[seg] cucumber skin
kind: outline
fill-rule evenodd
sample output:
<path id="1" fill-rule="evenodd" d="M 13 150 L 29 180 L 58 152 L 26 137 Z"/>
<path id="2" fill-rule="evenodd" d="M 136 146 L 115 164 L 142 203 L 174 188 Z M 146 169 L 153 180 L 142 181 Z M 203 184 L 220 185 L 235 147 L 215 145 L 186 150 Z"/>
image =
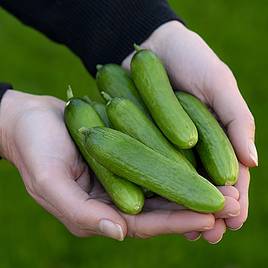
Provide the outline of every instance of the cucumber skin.
<path id="1" fill-rule="evenodd" d="M 195 172 L 179 163 L 175 162 L 156 152 L 142 143 L 123 133 L 115 130 L 103 127 L 95 127 L 88 130 L 85 136 L 87 150 L 97 161 L 117 175 L 125 177 L 133 182 L 150 190 L 170 200 L 182 205 L 195 211 L 209 213 L 215 212 L 221 210 L 224 205 L 224 197 L 215 186 Z"/>
<path id="2" fill-rule="evenodd" d="M 109 118 L 113 125 L 113 128 L 131 136 L 132 137 L 138 140 L 147 146 L 174 161 L 180 161 L 185 162 L 186 165 L 193 169 L 194 168 L 189 161 L 168 142 L 159 129 L 155 126 L 153 122 L 147 118 L 145 114 L 133 103 L 129 100 L 122 98 L 116 97 L 111 100 L 107 105 L 107 113 Z"/>
<path id="3" fill-rule="evenodd" d="M 136 52 L 131 61 L 131 72 L 132 78 L 142 98 L 150 112 L 153 118 L 161 130 L 169 140 L 181 149 L 188 149 L 192 147 L 197 143 L 198 137 L 197 129 L 178 101 L 174 93 L 165 69 L 160 60 L 154 53 L 149 50 L 143 50 Z"/>
<path id="4" fill-rule="evenodd" d="M 237 181 L 239 169 L 239 164 L 232 146 L 227 136 L 216 119 L 199 99 L 189 94 L 182 92 L 177 92 L 176 95 L 185 110 L 189 115 L 197 127 L 199 134 L 199 139 L 196 148 L 202 163 L 208 174 L 216 185 L 234 185 Z"/>
<path id="5" fill-rule="evenodd" d="M 177 148 L 178 151 L 191 163 L 194 168 L 197 168 L 197 161 L 194 153 L 192 149 L 181 149 Z"/>
<path id="6" fill-rule="evenodd" d="M 106 106 L 105 104 L 93 101 L 92 104 L 92 105 L 94 109 L 98 114 L 104 123 L 106 127 L 111 127 L 111 124 L 109 120 L 107 115 Z"/>
<path id="7" fill-rule="evenodd" d="M 107 115 L 106 106 L 105 104 L 96 101 L 92 101 L 88 96 L 84 96 L 82 99 L 90 105 L 92 106 L 99 116 L 103 122 L 106 127 L 111 127 L 111 124 L 109 119 Z"/>
<path id="8" fill-rule="evenodd" d="M 144 196 L 142 190 L 136 185 L 124 179 L 119 177 L 111 172 L 99 163 L 85 150 L 84 139 L 84 135 L 77 131 L 82 127 L 87 127 L 104 126 L 104 124 L 94 109 L 87 103 L 82 100 L 73 98 L 68 101 L 65 108 L 64 115 L 66 125 L 69 131 L 77 146 L 79 147 L 80 151 L 95 174 L 116 206 L 122 211 L 129 214 L 135 214 L 139 213 L 142 209 L 144 204 Z"/>
<path id="9" fill-rule="evenodd" d="M 128 72 L 120 66 L 116 64 L 106 64 L 99 69 L 96 75 L 96 80 L 97 86 L 100 92 L 104 91 L 104 92 L 108 93 L 111 97 L 123 97 L 130 100 L 138 106 L 145 114 L 149 115 L 148 111 L 139 94 Z"/>

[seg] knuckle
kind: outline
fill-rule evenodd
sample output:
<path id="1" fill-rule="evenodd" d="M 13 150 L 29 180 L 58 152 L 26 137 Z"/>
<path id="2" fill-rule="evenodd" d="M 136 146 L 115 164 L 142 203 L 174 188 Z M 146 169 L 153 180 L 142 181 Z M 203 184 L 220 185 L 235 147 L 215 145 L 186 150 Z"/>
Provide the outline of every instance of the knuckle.
<path id="1" fill-rule="evenodd" d="M 76 237 L 81 238 L 89 237 L 91 235 L 89 234 L 84 231 L 79 229 L 69 228 L 68 227 L 69 232 Z"/>
<path id="2" fill-rule="evenodd" d="M 251 131 L 255 131 L 255 120 L 251 112 L 247 109 L 243 112 L 242 116 L 241 116 L 243 121 Z"/>
<path id="3" fill-rule="evenodd" d="M 70 217 L 70 219 L 72 223 L 73 224 L 79 229 L 83 230 L 84 229 L 88 226 L 88 220 L 87 220 L 88 218 L 84 212 L 82 203 L 80 207 L 81 208 L 78 208 L 76 212 Z"/>
<path id="4" fill-rule="evenodd" d="M 212 76 L 215 80 L 215 84 L 221 84 L 226 85 L 225 88 L 228 89 L 228 88 L 230 89 L 234 87 L 234 86 L 237 87 L 237 83 L 234 75 L 230 68 L 223 62 L 221 61 L 217 61 L 217 63 L 215 63 L 215 65 L 213 69 L 213 76 Z"/>
<path id="5" fill-rule="evenodd" d="M 141 227 L 140 229 L 138 220 L 139 221 L 136 216 L 132 217 L 131 217 L 130 221 L 129 219 L 128 232 L 128 236 L 133 238 L 146 239 L 152 236 L 148 234 L 141 230 Z"/>
<path id="6" fill-rule="evenodd" d="M 214 227 L 215 223 L 215 217 L 212 215 L 208 214 L 207 217 L 207 221 L 206 226 L 212 228 Z"/>
<path id="7" fill-rule="evenodd" d="M 32 184 L 32 189 L 35 191 L 33 192 L 41 193 L 46 187 L 50 180 L 50 178 L 45 174 L 40 174 L 40 175 L 34 178 Z"/>
<path id="8" fill-rule="evenodd" d="M 140 232 L 136 230 L 132 231 L 131 230 L 128 234 L 129 237 L 134 238 L 143 239 L 147 239 L 151 237 L 151 235 Z"/>

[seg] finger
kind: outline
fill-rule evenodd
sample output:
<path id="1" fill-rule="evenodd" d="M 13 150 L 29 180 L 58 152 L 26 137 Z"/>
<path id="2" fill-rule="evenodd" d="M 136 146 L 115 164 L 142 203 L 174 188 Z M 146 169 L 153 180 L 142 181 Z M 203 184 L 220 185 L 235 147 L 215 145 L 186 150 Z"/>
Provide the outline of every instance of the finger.
<path id="1" fill-rule="evenodd" d="M 126 221 L 128 226 L 128 235 L 132 237 L 147 238 L 163 234 L 181 234 L 193 231 L 202 231 L 211 229 L 213 227 L 215 219 L 213 215 L 209 214 L 203 214 L 190 211 L 174 211 L 156 210 L 158 211 L 146 212 L 134 216 L 132 215 L 124 215 Z"/>
<path id="2" fill-rule="evenodd" d="M 210 243 L 212 244 L 216 244 L 220 242 L 226 230 L 226 228 L 224 220 L 220 219 L 217 219 L 215 222 L 214 228 L 210 230 L 203 232 L 202 237 Z"/>
<path id="3" fill-rule="evenodd" d="M 240 203 L 240 215 L 234 218 L 226 219 L 226 224 L 228 228 L 235 230 L 240 229 L 246 220 L 248 215 L 248 192 L 250 180 L 250 176 L 249 169 L 243 165 L 241 163 L 240 166 L 240 171 L 236 187 L 240 193 L 239 203 Z"/>
<path id="4" fill-rule="evenodd" d="M 233 186 L 218 186 L 217 188 L 219 189 L 224 196 L 228 196 L 234 198 L 236 200 L 240 199 L 239 198 L 239 191 Z"/>
<path id="5" fill-rule="evenodd" d="M 225 203 L 224 208 L 220 211 L 215 213 L 215 218 L 229 218 L 238 216 L 240 213 L 240 205 L 238 201 L 231 197 L 225 196 Z"/>
<path id="6" fill-rule="evenodd" d="M 194 232 L 189 232 L 184 234 L 184 236 L 187 240 L 192 241 L 196 241 L 201 237 L 201 233 L 200 232 L 192 231 Z"/>
<path id="7" fill-rule="evenodd" d="M 34 197 L 32 194 L 32 196 L 38 203 L 40 205 L 47 211 L 51 214 L 55 216 L 59 221 L 63 223 L 68 230 L 74 235 L 78 237 L 86 237 L 97 234 L 94 232 L 92 232 L 90 233 L 84 230 L 82 230 L 70 222 L 65 218 L 63 214 L 62 214 L 54 207 L 50 204 L 46 202 L 43 198 L 40 197 L 35 195 Z"/>
<path id="8" fill-rule="evenodd" d="M 249 167 L 253 167 L 258 165 L 258 157 L 254 141 L 255 129 L 254 119 L 246 103 L 240 93 L 235 80 L 229 69 L 225 68 L 222 71 L 220 76 L 216 74 L 216 78 L 212 81 L 210 85 L 207 85 L 209 92 L 213 92 L 209 98 L 209 104 L 210 104 L 227 130 L 228 135 L 235 150 L 240 162 Z"/>
<path id="9" fill-rule="evenodd" d="M 124 220 L 117 211 L 108 205 L 95 199 L 91 199 L 87 193 L 81 189 L 79 185 L 75 181 L 70 178 L 68 173 L 66 173 L 66 169 L 62 168 L 51 172 L 45 176 L 37 178 L 35 188 L 37 191 L 45 201 L 57 209 L 62 216 L 70 225 L 74 225 L 78 229 L 91 235 L 92 232 L 119 240 L 123 240 L 127 230 L 126 224 Z"/>
<path id="10" fill-rule="evenodd" d="M 144 209 L 143 209 L 144 211 L 161 210 L 182 210 L 186 208 L 173 202 L 171 202 L 164 198 L 160 197 L 155 197 L 153 198 L 145 199 Z"/>
<path id="11" fill-rule="evenodd" d="M 90 192 L 91 188 L 93 185 L 91 184 L 90 175 L 88 169 L 88 167 L 86 167 L 82 174 L 75 180 L 76 182 L 80 187 L 83 191 L 87 193 Z"/>

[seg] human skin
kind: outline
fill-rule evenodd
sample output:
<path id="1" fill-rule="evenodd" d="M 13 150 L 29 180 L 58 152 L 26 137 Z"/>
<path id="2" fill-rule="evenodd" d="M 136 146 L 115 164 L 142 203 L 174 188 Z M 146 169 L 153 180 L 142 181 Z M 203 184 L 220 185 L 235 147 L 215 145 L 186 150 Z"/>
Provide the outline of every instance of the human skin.
<path id="1" fill-rule="evenodd" d="M 214 229 L 215 216 L 211 214 L 201 214 L 183 208 L 162 198 L 155 198 L 147 200 L 142 213 L 135 216 L 125 214 L 116 209 L 103 189 L 89 170 L 76 148 L 65 126 L 63 116 L 65 103 L 53 97 L 32 95 L 9 89 L 3 97 L 0 108 L 0 155 L 14 164 L 19 171 L 28 192 L 39 204 L 57 218 L 74 234 L 81 237 L 100 235 L 111 237 L 118 240 L 123 240 L 125 236 L 146 238 L 162 234 L 179 234 L 190 233 L 190 235 Z M 240 208 L 237 199 L 238 194 L 234 187 L 228 186 L 220 189 L 226 196 L 225 208 L 215 217 L 226 218 L 232 214 L 239 213 Z"/>
<path id="2" fill-rule="evenodd" d="M 210 107 L 225 129 L 234 148 L 240 164 L 240 170 L 237 182 L 235 186 L 237 190 L 237 199 L 240 205 L 240 214 L 223 220 L 217 218 L 213 229 L 208 231 L 203 232 L 203 237 L 211 243 L 215 243 L 220 241 L 227 227 L 232 230 L 236 230 L 242 227 L 247 218 L 248 212 L 248 193 L 250 178 L 249 168 L 254 167 L 258 165 L 258 157 L 254 141 L 255 131 L 254 119 L 246 103 L 241 95 L 235 78 L 228 66 L 217 57 L 217 56 L 198 34 L 188 29 L 178 21 L 172 21 L 164 24 L 157 29 L 140 47 L 153 50 L 160 57 L 166 68 L 174 89 L 179 89 L 193 94 Z M 133 53 L 122 62 L 122 66 L 128 69 Z M 200 234 L 195 232 L 185 235 L 190 239 L 196 239 Z"/>

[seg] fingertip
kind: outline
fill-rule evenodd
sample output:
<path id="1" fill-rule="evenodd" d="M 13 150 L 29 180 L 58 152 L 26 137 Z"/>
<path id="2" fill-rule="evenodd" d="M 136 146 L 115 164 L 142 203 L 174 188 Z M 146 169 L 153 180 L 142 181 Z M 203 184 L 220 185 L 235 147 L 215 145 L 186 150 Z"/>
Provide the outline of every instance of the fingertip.
<path id="1" fill-rule="evenodd" d="M 226 228 L 224 220 L 220 219 L 217 219 L 215 223 L 215 225 L 213 229 L 203 232 L 202 237 L 206 240 L 211 244 L 216 244 L 220 242 L 226 230 Z"/>
<path id="2" fill-rule="evenodd" d="M 225 204 L 224 208 L 220 211 L 216 213 L 215 212 L 215 217 L 218 218 L 226 218 L 235 217 L 239 215 L 240 213 L 240 206 L 239 202 L 235 199 L 231 197 L 227 196 L 225 196 Z"/>
<path id="3" fill-rule="evenodd" d="M 202 233 L 198 232 L 192 231 L 194 232 L 189 232 L 184 234 L 184 236 L 187 240 L 192 241 L 196 241 L 200 239 L 201 235 L 201 234 Z"/>
<path id="4" fill-rule="evenodd" d="M 206 224 L 205 222 L 203 229 L 202 227 L 202 231 L 206 230 L 210 230 L 213 229 L 213 228 L 215 224 L 215 218 L 213 214 L 206 214 L 205 216 Z"/>
<path id="5" fill-rule="evenodd" d="M 119 224 L 107 219 L 103 219 L 99 221 L 98 228 L 101 234 L 102 234 L 105 236 L 110 237 L 119 241 L 123 241 L 125 237 L 125 235 L 122 226 Z"/>
<path id="6" fill-rule="evenodd" d="M 251 166 L 249 167 L 257 167 L 258 165 L 258 155 L 256 147 L 254 142 L 252 141 L 250 141 L 249 146 L 249 151 Z"/>
<path id="7" fill-rule="evenodd" d="M 246 220 L 244 216 L 243 215 L 241 216 L 239 215 L 238 217 L 227 219 L 225 221 L 228 228 L 229 229 L 235 231 L 241 229 L 244 224 Z"/>
<path id="8" fill-rule="evenodd" d="M 239 198 L 239 194 L 240 195 L 238 190 L 233 186 L 219 186 L 218 188 L 224 196 L 228 196 L 234 198 L 236 200 L 240 199 Z"/>

